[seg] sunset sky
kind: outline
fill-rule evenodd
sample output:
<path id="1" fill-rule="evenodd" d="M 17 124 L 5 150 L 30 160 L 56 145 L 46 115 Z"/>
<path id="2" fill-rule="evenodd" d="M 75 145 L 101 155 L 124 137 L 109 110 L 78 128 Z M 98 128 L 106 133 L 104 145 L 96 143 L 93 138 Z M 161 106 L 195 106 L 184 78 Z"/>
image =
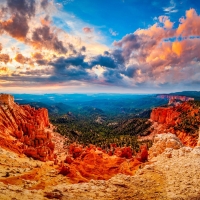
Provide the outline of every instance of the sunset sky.
<path id="1" fill-rule="evenodd" d="M 23 93 L 96 93 L 100 92 L 123 93 L 164 93 L 189 90 L 200 90 L 200 1 L 194 0 L 168 0 L 164 1 L 159 0 L 47 0 L 0 0 L 0 92 Z"/>

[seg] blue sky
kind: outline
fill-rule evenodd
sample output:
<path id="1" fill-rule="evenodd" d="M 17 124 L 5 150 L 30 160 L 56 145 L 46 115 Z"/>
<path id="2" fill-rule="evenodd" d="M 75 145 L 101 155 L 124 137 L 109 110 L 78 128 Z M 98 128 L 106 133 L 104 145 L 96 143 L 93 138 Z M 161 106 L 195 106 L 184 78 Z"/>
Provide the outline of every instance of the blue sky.
<path id="1" fill-rule="evenodd" d="M 59 92 L 57 93 L 102 92 L 131 93 L 155 93 L 172 92 L 186 90 L 200 90 L 200 40 L 200 2 L 196 0 L 169 0 L 163 1 L 151 0 L 36 0 L 1 0 L 0 5 L 0 74 L 0 92 L 5 92 L 46 93 Z"/>
<path id="2" fill-rule="evenodd" d="M 63 5 L 63 11 L 67 12 L 84 21 L 90 24 L 91 28 L 95 27 L 95 29 L 100 30 L 107 38 L 106 44 L 111 46 L 114 40 L 119 40 L 127 34 L 132 33 L 139 28 L 142 29 L 148 28 L 150 26 L 155 23 L 155 18 L 164 15 L 170 16 L 171 20 L 176 22 L 175 25 L 177 27 L 179 18 L 185 15 L 186 10 L 191 8 L 195 8 L 198 13 L 200 10 L 200 2 L 193 0 L 170 1 L 152 0 L 102 0 L 72 0 L 60 1 L 56 1 Z M 114 36 L 110 33 L 110 29 L 118 35 Z"/>

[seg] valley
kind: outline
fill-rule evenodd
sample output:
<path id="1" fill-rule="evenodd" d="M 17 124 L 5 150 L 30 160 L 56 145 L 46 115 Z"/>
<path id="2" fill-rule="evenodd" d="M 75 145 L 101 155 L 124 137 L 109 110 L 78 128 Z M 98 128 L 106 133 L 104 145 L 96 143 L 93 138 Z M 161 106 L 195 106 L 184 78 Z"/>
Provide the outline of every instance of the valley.
<path id="1" fill-rule="evenodd" d="M 36 104 L 27 99 L 30 105 L 19 105 L 26 100 L 16 103 L 12 95 L 0 94 L 0 135 L 1 139 L 0 146 L 0 171 L 1 199 L 20 199 L 21 195 L 25 195 L 25 199 L 34 199 L 33 195 L 38 199 L 75 199 L 80 200 L 85 199 L 98 200 L 131 199 L 189 199 L 200 198 L 200 192 L 198 184 L 200 176 L 199 172 L 200 154 L 199 150 L 200 104 L 198 99 L 189 99 L 185 97 L 175 97 L 151 95 L 147 104 L 147 96 L 126 96 L 127 103 L 124 96 L 117 95 L 113 97 L 115 101 L 111 105 L 112 99 L 109 94 L 94 99 L 94 96 L 81 99 L 74 97 L 75 103 L 65 103 L 61 111 L 52 112 L 47 106 L 61 105 L 60 99 L 52 104 L 51 100 L 39 101 L 40 96 L 35 97 Z M 103 102 L 109 96 L 109 102 Z M 39 107 L 44 104 L 46 108 Z"/>

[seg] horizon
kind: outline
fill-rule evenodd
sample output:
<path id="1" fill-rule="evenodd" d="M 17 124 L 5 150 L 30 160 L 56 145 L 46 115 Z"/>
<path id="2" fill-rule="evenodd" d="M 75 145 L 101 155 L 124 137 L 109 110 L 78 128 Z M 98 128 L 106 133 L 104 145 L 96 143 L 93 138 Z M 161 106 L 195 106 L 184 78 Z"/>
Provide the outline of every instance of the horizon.
<path id="1" fill-rule="evenodd" d="M 0 94 L 4 94 L 19 95 L 163 95 L 161 94 L 165 95 L 177 93 L 192 92 L 200 92 L 200 91 L 190 90 L 192 91 L 180 91 L 168 93 L 108 93 L 104 92 L 104 93 L 101 92 L 97 93 L 99 92 L 94 93 L 96 92 L 86 93 L 17 93 L 1 92 Z"/>
<path id="2" fill-rule="evenodd" d="M 128 0 L 93 1 L 89 0 L 1 0 L 0 5 L 0 63 L 0 92 L 35 93 L 76 93 L 104 93 L 157 94 L 196 90 L 200 89 L 200 56 L 199 52 L 200 44 L 200 2 L 192 0 L 183 1 L 173 0 L 162 1 L 152 0 L 148 1 Z"/>

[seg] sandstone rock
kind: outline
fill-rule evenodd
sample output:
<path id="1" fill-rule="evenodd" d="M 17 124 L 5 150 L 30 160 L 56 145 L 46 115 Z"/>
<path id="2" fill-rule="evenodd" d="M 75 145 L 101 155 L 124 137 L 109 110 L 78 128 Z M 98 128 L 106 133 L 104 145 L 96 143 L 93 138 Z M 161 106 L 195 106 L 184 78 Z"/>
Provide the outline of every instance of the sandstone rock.
<path id="1" fill-rule="evenodd" d="M 130 147 L 116 148 L 116 155 L 111 156 L 105 152 L 98 148 L 93 145 L 83 148 L 81 145 L 73 144 L 69 147 L 71 156 L 69 154 L 66 158 L 60 169 L 60 173 L 67 176 L 74 182 L 87 182 L 92 179 L 97 180 L 106 180 L 110 178 L 116 174 L 121 173 L 131 175 L 133 175 L 135 171 L 139 166 L 141 162 L 147 159 L 146 154 L 147 153 L 145 147 L 142 147 L 140 154 L 136 158 L 132 157 L 132 152 Z"/>
<path id="2" fill-rule="evenodd" d="M 129 159 L 132 157 L 132 149 L 130 147 L 126 147 L 120 148 L 119 147 L 115 149 L 114 155 L 116 155 L 116 156 L 124 158 Z"/>
<path id="3" fill-rule="evenodd" d="M 154 130 L 152 131 L 152 135 L 164 133 L 162 132 L 169 132 L 173 133 L 180 139 L 183 144 L 187 146 L 194 147 L 197 145 L 198 133 L 193 133 L 191 134 L 189 130 L 187 133 L 187 129 L 182 129 L 185 125 L 185 121 L 182 126 L 184 126 L 180 127 L 177 125 L 181 124 L 182 120 L 186 120 L 184 119 L 186 118 L 182 119 L 182 115 L 188 116 L 188 119 L 192 120 L 191 121 L 191 126 L 193 126 L 192 121 L 196 117 L 195 121 L 196 121 L 200 120 L 200 118 L 198 114 L 200 111 L 200 109 L 193 107 L 190 103 L 186 102 L 182 103 L 175 106 L 165 107 L 160 107 L 153 109 L 151 114 L 150 119 L 153 123 L 153 126 Z M 178 129 L 175 127 L 179 127 Z M 198 124 L 194 125 L 197 126 L 197 125 Z"/>
<path id="4" fill-rule="evenodd" d="M 141 152 L 137 153 L 136 158 L 138 161 L 143 162 L 147 161 L 148 159 L 148 153 L 147 146 L 146 145 L 142 145 L 141 147 L 140 145 L 140 151 Z"/>
<path id="5" fill-rule="evenodd" d="M 161 94 L 162 95 L 157 95 L 157 98 L 166 99 L 171 100 L 175 100 L 188 101 L 192 101 L 195 99 L 190 97 L 185 96 L 175 95 Z"/>
<path id="6" fill-rule="evenodd" d="M 51 134 L 44 129 L 49 126 L 49 122 L 48 113 L 47 109 L 42 108 L 37 110 L 33 108 L 28 105 L 20 106 L 15 104 L 13 96 L 5 94 L 1 94 L 0 97 L 0 137 L 2 137 L 4 142 L 0 143 L 0 146 L 4 148 L 9 148 L 13 151 L 23 153 L 36 159 L 43 160 L 47 160 L 53 156 L 54 145 L 51 140 Z M 11 141 L 15 141 L 11 146 Z"/>
<path id="7" fill-rule="evenodd" d="M 157 156 L 161 154 L 166 150 L 164 149 L 178 149 L 182 147 L 183 147 L 183 145 L 179 139 L 174 134 L 170 133 L 166 133 L 162 134 L 159 134 L 155 136 L 153 145 L 149 150 L 149 157 L 150 159 Z M 170 153 L 169 152 L 167 153 L 166 151 L 166 155 L 169 157 L 170 157 Z"/>

